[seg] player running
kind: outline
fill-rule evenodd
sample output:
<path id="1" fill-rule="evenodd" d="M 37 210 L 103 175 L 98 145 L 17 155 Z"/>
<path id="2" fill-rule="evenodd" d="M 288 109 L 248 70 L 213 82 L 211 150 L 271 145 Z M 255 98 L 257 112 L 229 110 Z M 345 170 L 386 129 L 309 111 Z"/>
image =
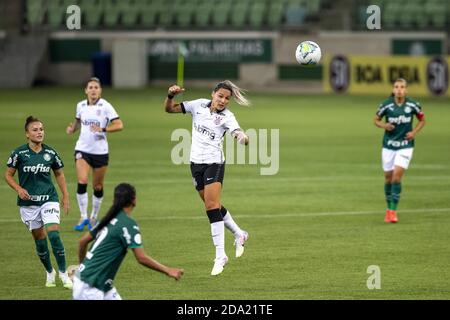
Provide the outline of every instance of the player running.
<path id="1" fill-rule="evenodd" d="M 76 118 L 74 123 L 70 123 L 66 130 L 66 134 L 72 134 L 81 127 L 80 135 L 75 147 L 75 159 L 78 184 L 77 189 L 77 200 L 80 211 L 81 217 L 78 224 L 73 229 L 77 231 L 82 231 L 86 225 L 90 231 L 97 222 L 97 218 L 103 198 L 103 192 L 104 178 L 106 173 L 109 160 L 109 152 L 107 138 L 107 133 L 119 131 L 123 129 L 123 124 L 113 106 L 107 101 L 101 97 L 102 91 L 100 80 L 97 78 L 91 78 L 87 83 L 85 90 L 87 99 L 78 103 L 76 109 Z M 92 210 L 89 220 L 87 211 L 88 207 L 88 197 L 87 188 L 89 171 L 92 167 L 93 174 L 93 185 Z"/>
<path id="2" fill-rule="evenodd" d="M 43 143 L 45 133 L 43 123 L 38 119 L 30 116 L 26 119 L 25 131 L 28 143 L 20 146 L 13 151 L 7 162 L 7 168 L 5 174 L 5 179 L 9 186 L 18 193 L 17 204 L 20 208 L 21 219 L 31 233 L 35 242 L 37 255 L 46 269 L 46 287 L 56 287 L 55 281 L 56 273 L 51 263 L 47 240 L 48 236 L 59 270 L 59 277 L 65 288 L 72 289 L 72 282 L 69 277 L 66 270 L 65 248 L 60 237 L 59 229 L 60 219 L 60 206 L 57 192 L 52 182 L 50 170 L 52 170 L 62 194 L 61 204 L 67 215 L 69 210 L 69 196 L 63 171 L 63 164 L 57 152 L 49 146 Z M 19 183 L 15 182 L 14 175 L 18 170 Z"/>
<path id="3" fill-rule="evenodd" d="M 242 90 L 230 81 L 226 80 L 217 84 L 211 95 L 212 99 L 200 99 L 178 103 L 173 100 L 174 96 L 185 90 L 175 84 L 168 89 L 168 95 L 165 101 L 165 110 L 169 113 L 192 113 L 192 141 L 190 157 L 191 165 L 191 171 L 195 187 L 204 203 L 207 215 L 210 221 L 212 238 L 216 251 L 216 256 L 211 275 L 219 275 L 228 261 L 225 251 L 224 226 L 232 232 L 235 238 L 236 257 L 242 256 L 245 242 L 249 239 L 248 233 L 240 228 L 233 219 L 230 212 L 221 204 L 221 193 L 225 168 L 225 160 L 223 150 L 223 137 L 227 131 L 242 144 L 248 145 L 249 139 L 240 127 L 234 115 L 227 107 L 232 96 L 239 105 L 250 105 L 249 101 L 243 96 Z"/>
<path id="4" fill-rule="evenodd" d="M 400 199 L 401 189 L 401 179 L 412 158 L 414 145 L 414 139 L 417 133 L 424 127 L 425 123 L 424 114 L 419 103 L 406 96 L 407 92 L 407 80 L 400 78 L 394 82 L 392 96 L 382 103 L 381 103 L 374 119 L 375 126 L 386 130 L 383 139 L 382 162 L 385 178 L 385 184 L 384 188 L 386 197 L 387 207 L 385 218 L 385 222 L 398 222 L 397 211 L 397 207 Z M 412 129 L 413 118 L 414 114 L 418 120 L 418 124 Z M 386 122 L 381 120 L 385 118 Z"/>
<path id="5" fill-rule="evenodd" d="M 133 186 L 124 182 L 115 187 L 113 204 L 98 226 L 81 237 L 79 244 L 79 257 L 80 265 L 73 278 L 74 283 L 73 296 L 74 300 L 122 300 L 113 283 L 115 276 L 127 252 L 128 248 L 132 249 L 136 259 L 140 264 L 179 280 L 184 273 L 183 269 L 171 268 L 163 265 L 146 255 L 142 245 L 142 238 L 138 225 L 130 216 L 136 204 L 136 192 Z M 87 253 L 88 244 L 95 239 L 95 241 Z"/>

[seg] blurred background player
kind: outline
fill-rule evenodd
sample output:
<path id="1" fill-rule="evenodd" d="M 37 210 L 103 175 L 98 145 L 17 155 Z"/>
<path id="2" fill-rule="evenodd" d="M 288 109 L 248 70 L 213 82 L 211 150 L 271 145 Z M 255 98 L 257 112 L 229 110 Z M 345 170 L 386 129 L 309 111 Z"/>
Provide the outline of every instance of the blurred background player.
<path id="1" fill-rule="evenodd" d="M 248 238 L 248 233 L 240 228 L 233 219 L 230 213 L 221 203 L 220 199 L 225 167 L 225 160 L 223 150 L 223 138 L 227 131 L 242 144 L 248 145 L 249 140 L 240 127 L 233 113 L 227 107 L 232 96 L 239 105 L 250 105 L 249 101 L 243 96 L 242 90 L 230 81 L 226 80 L 217 84 L 213 90 L 210 99 L 200 99 L 189 101 L 185 101 L 179 104 L 173 101 L 174 96 L 184 91 L 180 86 L 174 85 L 168 89 L 168 95 L 165 101 L 165 110 L 169 113 L 191 113 L 193 122 L 192 131 L 192 141 L 190 157 L 191 165 L 191 171 L 195 186 L 204 204 L 211 226 L 212 239 L 216 249 L 216 256 L 211 275 L 219 275 L 228 261 L 225 251 L 224 225 L 232 232 L 235 238 L 236 257 L 240 257 L 244 251 L 244 245 Z"/>
<path id="2" fill-rule="evenodd" d="M 72 289 L 72 282 L 68 276 L 66 269 L 65 249 L 59 234 L 60 214 L 60 206 L 57 192 L 52 182 L 50 170 L 52 170 L 62 194 L 61 204 L 67 215 L 69 210 L 69 196 L 63 171 L 63 163 L 56 151 L 48 145 L 43 144 L 45 134 L 43 123 L 38 119 L 30 116 L 26 119 L 25 132 L 28 143 L 17 147 L 12 153 L 8 160 L 5 175 L 5 179 L 9 186 L 18 193 L 17 204 L 20 208 L 21 219 L 31 233 L 36 245 L 36 251 L 47 272 L 46 287 L 56 287 L 55 279 L 56 273 L 52 266 L 47 241 L 47 234 L 50 241 L 53 253 L 56 259 L 59 271 L 59 276 L 65 288 Z M 15 181 L 14 175 L 18 170 L 19 184 Z"/>
<path id="3" fill-rule="evenodd" d="M 103 198 L 103 192 L 104 178 L 106 173 L 109 160 L 109 152 L 106 134 L 109 133 L 119 131 L 123 129 L 123 124 L 113 106 L 107 101 L 101 97 L 102 91 L 100 80 L 97 78 L 92 78 L 86 83 L 85 92 L 87 99 L 82 101 L 77 104 L 75 122 L 69 124 L 66 130 L 67 134 L 72 134 L 81 127 L 80 135 L 75 147 L 75 157 L 77 178 L 78 182 L 77 193 L 77 199 L 80 211 L 81 217 L 78 224 L 73 229 L 77 231 L 82 231 L 86 225 L 90 230 L 97 223 L 97 217 Z M 92 167 L 93 174 L 93 185 L 92 210 L 89 220 L 87 211 L 88 207 L 88 197 L 87 188 L 89 172 Z"/>
<path id="4" fill-rule="evenodd" d="M 397 212 L 397 207 L 400 199 L 401 189 L 401 179 L 412 158 L 413 152 L 415 135 L 422 129 L 425 124 L 424 114 L 419 103 L 406 96 L 407 92 L 407 80 L 400 78 L 394 82 L 392 95 L 380 105 L 374 120 L 375 126 L 386 130 L 383 139 L 382 158 L 382 162 L 385 178 L 385 187 L 384 187 L 387 205 L 385 221 L 394 223 L 398 221 Z M 420 122 L 412 129 L 413 118 L 414 114 Z M 381 119 L 386 118 L 386 123 Z"/>
<path id="5" fill-rule="evenodd" d="M 128 249 L 132 249 L 136 259 L 140 264 L 157 271 L 164 273 L 178 281 L 184 273 L 184 269 L 172 268 L 168 267 L 147 256 L 142 246 L 142 238 L 137 224 L 130 216 L 136 204 L 136 190 L 131 184 L 121 183 L 115 187 L 113 204 L 98 226 L 81 237 L 79 244 L 79 256 L 80 266 L 74 277 L 73 299 L 78 300 L 122 300 L 113 283 L 114 278 L 126 254 Z M 95 239 L 95 241 L 87 253 L 88 244 Z"/>

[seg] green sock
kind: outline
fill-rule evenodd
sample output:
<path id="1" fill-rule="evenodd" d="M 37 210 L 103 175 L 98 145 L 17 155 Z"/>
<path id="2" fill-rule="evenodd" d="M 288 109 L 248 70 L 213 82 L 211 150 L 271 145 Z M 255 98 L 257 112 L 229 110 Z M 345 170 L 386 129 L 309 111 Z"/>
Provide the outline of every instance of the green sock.
<path id="1" fill-rule="evenodd" d="M 392 200 L 392 193 L 391 195 L 392 184 L 388 183 L 385 183 L 384 188 L 385 195 L 387 206 L 387 208 L 390 208 L 390 204 Z"/>
<path id="2" fill-rule="evenodd" d="M 51 264 L 51 262 L 48 247 L 47 240 L 46 238 L 38 240 L 35 240 L 36 250 L 38 256 L 45 268 L 48 273 L 52 272 L 53 268 Z"/>
<path id="3" fill-rule="evenodd" d="M 48 232 L 48 237 L 49 237 L 53 252 L 57 262 L 59 271 L 61 272 L 65 272 L 66 270 L 65 250 L 59 234 L 59 231 L 52 231 Z"/>
<path id="4" fill-rule="evenodd" d="M 390 209 L 393 210 L 397 210 L 397 207 L 400 199 L 401 189 L 401 183 L 393 183 L 392 186 L 392 192 L 391 190 L 392 196 L 392 200 L 390 204 Z"/>

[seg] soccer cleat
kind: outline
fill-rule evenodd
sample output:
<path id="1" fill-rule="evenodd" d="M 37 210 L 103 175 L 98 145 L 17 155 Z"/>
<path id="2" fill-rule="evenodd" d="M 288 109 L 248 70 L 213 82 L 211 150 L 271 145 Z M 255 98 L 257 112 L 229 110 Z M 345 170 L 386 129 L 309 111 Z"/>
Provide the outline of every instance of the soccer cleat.
<path id="1" fill-rule="evenodd" d="M 91 230 L 97 226 L 98 225 L 98 221 L 94 218 L 91 218 L 89 221 L 88 225 L 88 229 Z"/>
<path id="2" fill-rule="evenodd" d="M 67 272 L 67 271 L 63 273 L 61 272 L 59 272 L 59 277 L 62 283 L 64 288 L 71 289 L 73 288 L 73 284 L 72 281 L 69 276 Z"/>
<path id="3" fill-rule="evenodd" d="M 83 231 L 85 226 L 89 226 L 90 222 L 89 219 L 82 219 L 84 220 L 80 220 L 79 224 L 75 225 L 74 228 L 75 231 Z"/>
<path id="4" fill-rule="evenodd" d="M 46 281 L 46 287 L 56 287 L 55 279 L 56 273 L 54 269 L 53 268 L 51 273 L 46 272 L 47 276 Z"/>
<path id="5" fill-rule="evenodd" d="M 398 218 L 396 214 L 396 211 L 395 210 L 391 210 L 390 222 L 394 223 L 398 222 Z"/>
<path id="6" fill-rule="evenodd" d="M 391 211 L 390 209 L 386 209 L 386 214 L 384 220 L 384 221 L 388 223 L 391 222 Z"/>
<path id="7" fill-rule="evenodd" d="M 238 238 L 235 240 L 234 244 L 236 248 L 236 258 L 238 258 L 242 256 L 244 252 L 244 245 L 247 240 L 248 240 L 249 236 L 248 232 L 244 231 L 242 235 Z"/>
<path id="8" fill-rule="evenodd" d="M 223 272 L 224 267 L 228 261 L 228 257 L 226 256 L 223 257 L 214 259 L 214 265 L 212 270 L 211 273 L 212 276 L 218 275 Z"/>

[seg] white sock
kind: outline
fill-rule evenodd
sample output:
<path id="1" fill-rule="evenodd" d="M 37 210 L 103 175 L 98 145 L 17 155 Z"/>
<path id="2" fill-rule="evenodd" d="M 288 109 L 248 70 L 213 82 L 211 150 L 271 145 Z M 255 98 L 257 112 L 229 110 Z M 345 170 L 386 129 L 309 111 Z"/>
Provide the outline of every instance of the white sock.
<path id="1" fill-rule="evenodd" d="M 103 197 L 99 198 L 94 195 L 93 194 L 92 201 L 92 208 L 91 219 L 97 219 L 98 213 L 100 210 L 101 205 L 102 203 Z"/>
<path id="2" fill-rule="evenodd" d="M 228 229 L 232 232 L 235 237 L 236 238 L 240 237 L 243 233 L 243 230 L 236 224 L 231 215 L 229 211 L 227 211 L 227 213 L 223 218 L 224 223 L 227 229 Z"/>
<path id="3" fill-rule="evenodd" d="M 82 219 L 87 219 L 88 215 L 87 213 L 88 201 L 88 194 L 87 192 L 83 194 L 76 194 L 77 200 L 78 203 L 81 216 Z"/>
<path id="4" fill-rule="evenodd" d="M 217 222 L 211 223 L 211 231 L 213 242 L 216 248 L 216 259 L 224 257 L 226 255 L 225 252 L 224 222 L 223 221 L 219 221 Z"/>

